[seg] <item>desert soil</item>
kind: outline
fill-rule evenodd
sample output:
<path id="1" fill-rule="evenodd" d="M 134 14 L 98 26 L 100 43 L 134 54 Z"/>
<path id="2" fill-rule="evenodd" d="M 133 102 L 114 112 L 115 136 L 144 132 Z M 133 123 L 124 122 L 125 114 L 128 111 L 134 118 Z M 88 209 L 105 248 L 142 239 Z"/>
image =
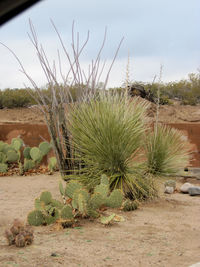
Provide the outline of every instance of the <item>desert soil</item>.
<path id="1" fill-rule="evenodd" d="M 174 105 L 166 105 L 160 106 L 159 115 L 159 122 L 176 123 L 200 123 L 200 105 L 194 106 L 188 106 L 190 105 L 182 106 L 178 101 L 174 101 Z M 15 122 L 24 123 L 28 123 L 33 124 L 44 123 L 44 119 L 42 113 L 38 110 L 36 106 L 32 106 L 34 107 L 26 108 L 3 109 L 0 109 L 0 123 L 17 123 Z M 156 105 L 152 103 L 150 103 L 148 115 L 149 115 L 150 120 L 155 120 L 156 110 Z"/>
<path id="2" fill-rule="evenodd" d="M 47 190 L 51 191 L 54 197 L 59 199 L 58 182 L 61 176 L 58 173 L 51 176 L 47 175 L 0 177 L 0 205 L 1 209 L 0 224 L 0 267 L 7 267 L 11 266 L 20 267 L 47 267 L 68 266 L 72 267 L 77 266 L 87 267 L 100 266 L 104 267 L 112 266 L 149 267 L 147 266 L 174 267 L 187 267 L 197 262 L 200 262 L 200 233 L 199 229 L 200 215 L 200 197 L 191 197 L 187 194 L 175 193 L 171 195 L 164 195 L 162 192 L 160 198 L 148 203 L 142 204 L 137 211 L 125 212 L 116 209 L 114 212 L 124 217 L 125 221 L 105 227 L 97 221 L 81 221 L 79 227 L 63 229 L 58 231 L 52 226 L 34 227 L 34 234 L 35 238 L 33 244 L 24 248 L 17 248 L 14 246 L 8 246 L 4 234 L 5 229 L 9 228 L 14 218 L 19 218 L 25 221 L 28 212 L 33 209 L 34 199 L 39 195 L 41 191 Z M 52 253 L 56 253 L 56 257 L 51 256 Z M 108 210 L 107 213 L 112 212 Z M 163 190 L 162 184 L 161 191 Z"/>
<path id="3" fill-rule="evenodd" d="M 200 233 L 199 229 L 200 215 L 200 198 L 177 193 L 170 195 L 161 194 L 160 198 L 146 204 L 142 204 L 138 210 L 131 212 L 123 212 L 119 210 L 113 211 L 124 216 L 125 222 L 117 223 L 107 227 L 102 226 L 98 221 L 81 221 L 80 226 L 72 229 L 55 230 L 52 226 L 44 227 L 34 227 L 35 236 L 34 243 L 30 246 L 23 248 L 17 248 L 14 246 L 8 246 L 4 234 L 5 229 L 9 228 L 15 217 L 26 221 L 27 213 L 33 209 L 34 199 L 39 195 L 41 191 L 50 190 L 55 198 L 60 198 L 58 187 L 58 182 L 60 178 L 59 173 L 52 176 L 44 175 L 36 175 L 23 177 L 15 176 L 0 177 L 0 267 L 7 267 L 11 266 L 20 267 L 48 267 L 67 266 L 71 267 L 78 266 L 87 267 L 100 266 L 104 267 L 109 266 L 146 267 L 153 266 L 168 267 L 187 267 L 197 262 L 200 262 Z M 163 122 L 180 123 L 200 122 L 200 107 L 182 106 L 178 104 L 171 106 L 161 106 L 159 116 L 159 120 Z M 20 108 L 16 109 L 6 109 L 0 110 L 0 123 L 27 123 L 31 124 L 38 123 L 44 123 L 43 116 L 34 108 Z M 149 110 L 149 118 L 155 120 L 155 104 Z M 56 258 L 50 255 L 55 252 Z"/>

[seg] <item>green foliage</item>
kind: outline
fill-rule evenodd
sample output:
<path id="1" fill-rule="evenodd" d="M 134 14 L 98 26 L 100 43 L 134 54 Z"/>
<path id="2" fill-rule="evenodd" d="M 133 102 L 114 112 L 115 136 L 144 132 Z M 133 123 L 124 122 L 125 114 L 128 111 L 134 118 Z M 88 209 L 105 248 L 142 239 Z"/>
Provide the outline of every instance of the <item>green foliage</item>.
<path id="1" fill-rule="evenodd" d="M 11 142 L 12 147 L 17 151 L 19 151 L 23 145 L 23 140 L 20 138 L 13 138 Z"/>
<path id="2" fill-rule="evenodd" d="M 34 161 L 30 159 L 26 159 L 25 157 L 24 164 L 24 171 L 27 171 L 34 168 L 36 165 Z"/>
<path id="3" fill-rule="evenodd" d="M 44 217 L 43 213 L 39 210 L 34 210 L 28 214 L 27 219 L 28 223 L 31 225 L 35 226 L 39 226 L 43 224 L 44 222 Z"/>
<path id="4" fill-rule="evenodd" d="M 65 194 L 66 195 L 70 198 L 73 198 L 73 193 L 74 195 L 75 191 L 80 190 L 82 187 L 83 186 L 79 183 L 75 181 L 72 181 L 66 185 Z"/>
<path id="5" fill-rule="evenodd" d="M 42 153 L 39 148 L 35 147 L 33 147 L 32 149 L 31 147 L 30 154 L 31 158 L 36 162 L 40 162 L 43 156 Z"/>
<path id="6" fill-rule="evenodd" d="M 99 193 L 94 193 L 91 197 L 90 201 L 89 202 L 89 207 L 94 210 L 99 209 L 105 202 L 105 198 Z"/>
<path id="7" fill-rule="evenodd" d="M 106 205 L 109 207 L 114 208 L 120 208 L 122 204 L 123 200 L 123 196 L 122 192 L 118 189 L 114 190 L 113 190 L 110 195 L 106 201 Z"/>
<path id="8" fill-rule="evenodd" d="M 180 168 L 183 168 L 189 164 L 189 153 L 188 149 L 187 142 L 182 138 L 183 136 L 181 132 L 168 126 L 158 125 L 158 127 L 154 129 L 154 131 L 147 134 L 146 150 L 147 160 L 147 170 L 149 173 L 163 175 L 169 174 L 173 174 L 178 172 Z"/>
<path id="9" fill-rule="evenodd" d="M 0 108 L 9 108 L 26 107 L 37 103 L 35 103 L 35 102 L 28 92 L 28 90 L 26 89 L 6 89 L 2 91 L 1 90 L 0 99 Z"/>
<path id="10" fill-rule="evenodd" d="M 84 166 L 76 176 L 76 178 L 89 188 L 93 188 L 100 183 L 101 175 L 106 173 L 110 178 L 110 183 L 111 189 L 118 187 L 123 190 L 126 186 L 131 190 L 132 181 L 134 174 L 135 167 L 134 156 L 138 155 L 138 151 L 142 144 L 145 132 L 146 113 L 147 105 L 138 101 L 138 99 L 133 99 L 131 103 L 124 96 L 112 95 L 108 93 L 107 95 L 99 94 L 99 99 L 84 103 L 73 106 L 69 114 L 70 128 L 72 135 L 73 143 L 76 149 L 75 160 L 82 162 Z"/>
<path id="11" fill-rule="evenodd" d="M 56 170 L 57 165 L 57 161 L 56 157 L 51 157 L 50 159 L 49 157 L 49 161 L 48 168 L 51 173 L 52 172 Z"/>
<path id="12" fill-rule="evenodd" d="M 44 202 L 46 206 L 47 205 L 50 203 L 51 203 L 52 199 L 52 194 L 50 192 L 46 191 L 45 191 L 41 193 L 40 197 L 40 201 Z"/>
<path id="13" fill-rule="evenodd" d="M 114 217 L 117 215 L 113 213 L 114 214 L 112 214 L 108 216 L 103 216 L 100 218 L 100 222 L 105 225 L 108 225 L 112 223 L 114 219 Z"/>
<path id="14" fill-rule="evenodd" d="M 0 173 L 6 173 L 8 170 L 8 165 L 5 163 L 0 163 Z"/>
<path id="15" fill-rule="evenodd" d="M 6 154 L 7 156 L 7 161 L 12 163 L 13 162 L 17 162 L 20 158 L 20 157 L 19 153 L 18 153 L 13 150 L 8 150 Z"/>
<path id="16" fill-rule="evenodd" d="M 7 159 L 6 155 L 2 152 L 0 152 L 0 163 L 5 163 Z"/>
<path id="17" fill-rule="evenodd" d="M 108 195 L 109 191 L 109 185 L 103 184 L 99 184 L 101 185 L 97 185 L 94 190 L 94 193 L 100 193 L 105 199 Z"/>
<path id="18" fill-rule="evenodd" d="M 42 142 L 39 144 L 39 148 L 42 153 L 43 156 L 47 155 L 50 151 L 51 149 L 51 145 L 47 142 Z"/>
<path id="19" fill-rule="evenodd" d="M 31 147 L 28 146 L 24 148 L 23 153 L 25 159 L 31 159 L 30 153 Z"/>
<path id="20" fill-rule="evenodd" d="M 74 217 L 72 207 L 70 205 L 66 205 L 62 208 L 61 213 L 60 215 L 62 219 L 73 219 Z"/>

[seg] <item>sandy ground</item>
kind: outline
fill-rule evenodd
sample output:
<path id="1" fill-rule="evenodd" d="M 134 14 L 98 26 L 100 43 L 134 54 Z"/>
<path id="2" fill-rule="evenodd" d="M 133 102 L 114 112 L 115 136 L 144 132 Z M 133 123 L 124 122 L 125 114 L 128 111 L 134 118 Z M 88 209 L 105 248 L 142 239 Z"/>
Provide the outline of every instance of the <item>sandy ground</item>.
<path id="1" fill-rule="evenodd" d="M 174 101 L 174 105 L 166 105 L 160 106 L 159 117 L 159 121 L 161 122 L 178 123 L 189 123 L 187 122 L 199 123 L 200 121 L 200 105 L 194 106 L 188 106 L 190 105 L 182 106 L 178 101 Z M 27 108 L 2 109 L 0 109 L 0 123 L 12 123 L 16 122 L 29 123 L 33 124 L 36 123 L 44 123 L 44 119 L 42 113 L 34 106 L 35 107 Z M 149 111 L 148 113 L 150 120 L 154 121 L 155 120 L 156 110 L 156 105 L 152 103 L 150 103 Z"/>
<path id="2" fill-rule="evenodd" d="M 45 227 L 34 227 L 35 233 L 35 239 L 33 244 L 25 248 L 17 248 L 14 246 L 8 246 L 4 234 L 5 229 L 9 227 L 14 218 L 20 218 L 26 220 L 27 212 L 33 209 L 34 199 L 44 190 L 50 190 L 55 198 L 60 198 L 58 190 L 58 182 L 60 178 L 59 173 L 52 176 L 40 175 L 23 177 L 17 176 L 0 178 L 0 267 L 12 266 L 19 267 L 48 267 L 67 266 L 72 267 L 76 266 L 89 267 L 97 266 L 106 267 L 112 266 L 143 267 L 153 266 L 168 267 L 187 267 L 197 262 L 200 262 L 200 233 L 199 229 L 200 215 L 200 198 L 178 193 L 171 195 L 164 195 L 152 202 L 141 205 L 138 210 L 130 212 L 115 211 L 116 213 L 124 216 L 126 222 L 116 223 L 111 226 L 104 227 L 97 222 L 87 221 L 82 221 L 80 227 L 70 229 L 70 228 L 58 231 L 53 230 L 52 226 Z M 56 257 L 51 256 L 52 253 L 56 253 Z"/>

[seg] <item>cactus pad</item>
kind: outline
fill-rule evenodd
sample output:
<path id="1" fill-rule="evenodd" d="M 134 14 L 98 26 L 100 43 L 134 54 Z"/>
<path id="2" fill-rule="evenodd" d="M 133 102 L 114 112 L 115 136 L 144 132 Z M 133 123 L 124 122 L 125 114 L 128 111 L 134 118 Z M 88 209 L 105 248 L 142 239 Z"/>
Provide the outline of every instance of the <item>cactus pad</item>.
<path id="1" fill-rule="evenodd" d="M 10 162 L 14 162 L 18 161 L 20 157 L 18 153 L 16 151 L 12 150 L 8 150 L 6 154 L 7 156 L 7 161 Z"/>
<path id="2" fill-rule="evenodd" d="M 117 208 L 121 207 L 123 199 L 123 195 L 121 191 L 119 189 L 115 189 L 117 190 L 112 191 L 106 202 L 106 205 L 109 207 L 113 208 Z"/>
<path id="3" fill-rule="evenodd" d="M 2 152 L 0 152 L 0 163 L 5 163 L 6 161 L 6 155 Z"/>
<path id="4" fill-rule="evenodd" d="M 35 161 L 40 161 L 42 157 L 42 153 L 39 148 L 35 147 L 33 147 L 32 149 L 31 147 L 30 154 L 31 158 Z"/>
<path id="5" fill-rule="evenodd" d="M 35 163 L 33 160 L 29 159 L 25 159 L 24 162 L 24 171 L 27 171 L 34 168 L 36 164 Z"/>
<path id="6" fill-rule="evenodd" d="M 63 205 L 64 204 L 59 201 L 60 200 L 53 199 L 51 201 L 51 206 L 54 207 L 59 208 L 57 209 L 62 209 Z"/>
<path id="7" fill-rule="evenodd" d="M 27 219 L 29 224 L 34 226 L 38 226 L 43 224 L 44 222 L 44 218 L 43 213 L 39 210 L 35 210 L 31 212 L 28 215 Z"/>
<path id="8" fill-rule="evenodd" d="M 40 197 L 40 201 L 43 201 L 47 206 L 50 202 L 51 204 L 52 198 L 52 194 L 50 192 L 46 191 L 45 191 L 41 193 Z"/>
<path id="9" fill-rule="evenodd" d="M 54 223 L 59 217 L 59 212 L 57 208 L 53 207 L 49 209 L 47 213 L 48 214 L 44 216 L 45 223 L 49 225 L 50 224 Z"/>
<path id="10" fill-rule="evenodd" d="M 48 167 L 49 171 L 53 171 L 56 170 L 57 162 L 57 161 L 56 157 L 51 157 L 50 159 L 49 157 L 49 162 Z"/>
<path id="11" fill-rule="evenodd" d="M 109 185 L 103 184 L 99 184 L 101 185 L 97 185 L 94 190 L 94 193 L 99 193 L 103 196 L 102 197 L 106 198 L 109 192 Z"/>
<path id="12" fill-rule="evenodd" d="M 17 151 L 19 151 L 23 145 L 23 143 L 22 139 L 18 138 L 13 138 L 11 142 L 12 147 Z"/>
<path id="13" fill-rule="evenodd" d="M 6 173 L 8 169 L 8 165 L 5 163 L 0 163 L 0 173 Z"/>
<path id="14" fill-rule="evenodd" d="M 109 216 L 103 216 L 100 218 L 100 222 L 105 225 L 109 225 L 114 219 L 114 217 L 117 215 L 113 213 L 114 214 L 112 214 Z"/>
<path id="15" fill-rule="evenodd" d="M 66 195 L 70 198 L 72 198 L 75 191 L 76 191 L 82 188 L 82 185 L 79 183 L 75 181 L 72 181 L 70 182 L 66 185 L 65 194 Z"/>
<path id="16" fill-rule="evenodd" d="M 65 195 L 65 191 L 62 183 L 60 180 L 59 185 L 59 190 L 61 195 L 64 196 Z"/>
<path id="17" fill-rule="evenodd" d="M 67 205 L 63 207 L 61 211 L 60 215 L 62 219 L 73 219 L 74 218 L 72 210 L 72 207 L 69 205 Z"/>
<path id="18" fill-rule="evenodd" d="M 31 159 L 30 153 L 31 147 L 28 146 L 24 148 L 23 153 L 25 159 Z"/>
<path id="19" fill-rule="evenodd" d="M 47 142 L 42 142 L 39 144 L 39 148 L 42 153 L 43 156 L 48 154 L 51 149 L 51 145 Z"/>
<path id="20" fill-rule="evenodd" d="M 100 208 L 104 203 L 104 199 L 100 193 L 94 193 L 91 197 L 90 201 L 89 202 L 89 206 L 93 209 L 95 210 Z"/>

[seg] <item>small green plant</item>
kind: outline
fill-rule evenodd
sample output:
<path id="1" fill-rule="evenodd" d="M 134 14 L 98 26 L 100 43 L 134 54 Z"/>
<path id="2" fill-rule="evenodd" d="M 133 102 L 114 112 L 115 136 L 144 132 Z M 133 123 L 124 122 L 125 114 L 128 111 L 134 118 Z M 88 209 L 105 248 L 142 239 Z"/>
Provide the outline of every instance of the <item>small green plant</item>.
<path id="1" fill-rule="evenodd" d="M 123 195 L 119 189 L 115 190 L 110 193 L 109 188 L 108 177 L 106 181 L 106 176 L 102 177 L 102 182 L 100 185 L 107 185 L 106 194 L 103 191 L 99 192 L 95 192 L 91 193 L 78 182 L 74 181 L 67 183 L 65 189 L 60 181 L 59 186 L 60 192 L 63 198 L 63 203 L 57 200 L 53 199 L 51 193 L 47 191 L 41 193 L 40 197 L 35 199 L 35 209 L 28 214 L 27 219 L 29 224 L 37 226 L 40 225 L 47 225 L 55 222 L 60 220 L 63 225 L 71 226 L 75 220 L 75 219 L 80 217 L 85 218 L 89 218 L 89 217 L 94 219 L 100 217 L 100 211 L 101 207 L 106 206 L 113 208 L 120 208 L 122 204 L 123 200 Z"/>
<path id="2" fill-rule="evenodd" d="M 78 180 L 91 190 L 100 183 L 100 176 L 106 173 L 109 177 L 109 184 L 111 189 L 120 189 L 126 195 L 130 195 L 135 198 L 141 198 L 142 194 L 146 198 L 151 190 L 146 187 L 153 184 L 151 183 L 144 184 L 144 176 L 142 170 L 140 173 L 141 166 L 134 158 L 139 155 L 145 137 L 146 123 L 146 111 L 148 106 L 145 102 L 141 102 L 138 98 L 134 98 L 130 103 L 130 99 L 123 95 L 109 93 L 105 94 L 99 94 L 99 99 L 91 99 L 90 102 L 85 102 L 77 105 L 76 102 L 69 112 L 70 129 L 72 136 L 73 144 L 76 150 L 75 157 L 75 161 L 79 162 L 84 167 L 74 171 L 74 175 L 70 176 Z"/>
<path id="3" fill-rule="evenodd" d="M 173 174 L 178 172 L 180 168 L 183 168 L 189 164 L 189 152 L 188 148 L 187 143 L 183 138 L 183 136 L 181 132 L 168 126 L 162 125 L 158 125 L 153 132 L 149 132 L 147 135 L 146 149 L 147 163 L 147 170 L 149 173 L 156 174 L 160 175 Z"/>
<path id="4" fill-rule="evenodd" d="M 49 158 L 48 168 L 50 172 L 51 173 L 57 169 L 57 161 L 56 157 L 53 157 Z"/>

